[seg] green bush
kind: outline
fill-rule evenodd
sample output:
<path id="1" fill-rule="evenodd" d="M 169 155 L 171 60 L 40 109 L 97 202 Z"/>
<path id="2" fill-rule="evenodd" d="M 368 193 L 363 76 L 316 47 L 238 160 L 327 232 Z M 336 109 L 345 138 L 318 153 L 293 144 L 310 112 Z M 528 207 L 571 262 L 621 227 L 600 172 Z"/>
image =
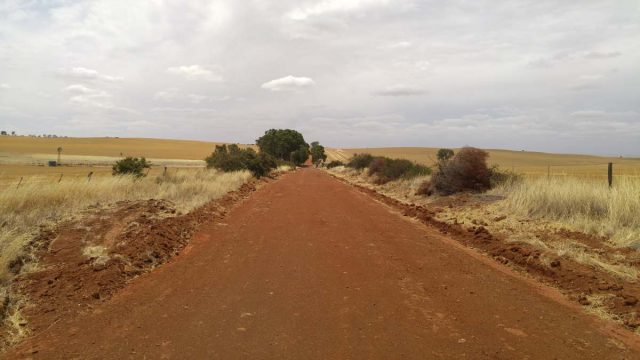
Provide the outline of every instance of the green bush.
<path id="1" fill-rule="evenodd" d="M 326 160 L 327 156 L 325 153 L 325 148 L 316 141 L 311 143 L 311 147 L 310 152 L 312 158 L 312 162 L 315 164 L 320 161 L 322 161 Z"/>
<path id="2" fill-rule="evenodd" d="M 519 182 L 522 180 L 522 176 L 515 172 L 507 170 L 502 170 L 496 165 L 495 165 L 489 169 L 490 177 L 490 184 L 491 188 L 503 185 L 509 186 Z"/>
<path id="3" fill-rule="evenodd" d="M 291 162 L 297 165 L 301 165 L 303 164 L 308 160 L 309 156 L 309 150 L 308 145 L 304 144 L 306 145 L 301 145 L 299 149 L 295 151 L 291 152 L 290 159 Z"/>
<path id="4" fill-rule="evenodd" d="M 259 178 L 268 174 L 271 170 L 276 168 L 278 165 L 275 158 L 265 153 L 256 153 L 252 148 L 242 149 L 235 143 L 230 145 L 217 145 L 213 153 L 205 159 L 208 168 L 214 168 L 226 172 L 245 170 L 249 170 L 255 177 Z"/>
<path id="5" fill-rule="evenodd" d="M 347 164 L 347 166 L 358 170 L 364 169 L 369 167 L 374 158 L 371 154 L 367 154 L 365 153 L 363 154 L 356 154 L 351 158 Z"/>
<path id="6" fill-rule="evenodd" d="M 256 140 L 256 143 L 262 153 L 268 154 L 278 159 L 286 161 L 290 161 L 297 165 L 301 165 L 308 159 L 309 153 L 309 145 L 306 143 L 302 134 L 294 130 L 288 129 L 269 129 L 263 136 Z"/>
<path id="7" fill-rule="evenodd" d="M 112 168 L 112 175 L 132 175 L 138 177 L 146 176 L 143 172 L 145 168 L 151 168 L 151 163 L 147 161 L 144 157 L 138 158 L 130 157 L 126 157 L 126 158 L 116 161 Z"/>
<path id="8" fill-rule="evenodd" d="M 443 148 L 439 149 L 436 156 L 437 156 L 438 161 L 445 161 L 450 159 L 455 155 L 453 150 L 446 148 Z"/>
<path id="9" fill-rule="evenodd" d="M 344 166 L 345 165 L 344 163 L 340 161 L 335 160 L 330 162 L 325 166 L 328 168 L 332 168 L 340 166 Z"/>
<path id="10" fill-rule="evenodd" d="M 368 169 L 369 175 L 374 175 L 378 176 L 377 183 L 384 183 L 402 178 L 408 178 L 430 174 L 431 172 L 430 168 L 417 164 L 405 159 L 393 159 L 385 157 L 375 157 L 371 162 Z"/>

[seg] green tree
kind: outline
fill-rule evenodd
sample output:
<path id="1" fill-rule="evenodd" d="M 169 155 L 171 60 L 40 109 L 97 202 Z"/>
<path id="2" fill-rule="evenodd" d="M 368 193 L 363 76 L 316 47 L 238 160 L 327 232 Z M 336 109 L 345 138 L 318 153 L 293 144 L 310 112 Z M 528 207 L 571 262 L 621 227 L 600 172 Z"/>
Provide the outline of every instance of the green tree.
<path id="1" fill-rule="evenodd" d="M 151 167 L 151 163 L 147 161 L 144 157 L 139 158 L 127 157 L 118 161 L 113 165 L 112 172 L 113 175 L 131 175 L 139 177 L 146 175 L 143 173 L 144 169 Z"/>
<path id="2" fill-rule="evenodd" d="M 300 146 L 298 150 L 292 152 L 290 156 L 290 161 L 295 164 L 297 165 L 301 165 L 305 163 L 309 157 L 310 151 L 309 153 L 309 148 L 307 144 L 305 144 Z"/>
<path id="3" fill-rule="evenodd" d="M 0 131 L 0 135 L 5 136 L 7 135 L 7 132 L 3 130 L 4 131 Z"/>
<path id="4" fill-rule="evenodd" d="M 308 157 L 309 145 L 306 143 L 302 134 L 294 130 L 288 129 L 269 129 L 263 136 L 255 141 L 261 152 L 268 154 L 278 159 L 285 161 L 291 161 L 298 165 L 304 163 Z"/>
<path id="5" fill-rule="evenodd" d="M 213 153 L 205 159 L 208 168 L 214 168 L 221 171 L 228 172 L 244 170 L 249 170 L 255 177 L 259 178 L 268 174 L 273 169 L 277 167 L 276 160 L 268 154 L 262 152 L 257 154 L 252 148 L 242 149 L 235 143 L 230 145 L 217 145 Z"/>
<path id="6" fill-rule="evenodd" d="M 440 161 L 445 161 L 451 159 L 454 155 L 454 151 L 450 149 L 446 148 L 442 148 L 438 150 L 437 155 L 437 159 Z"/>
<path id="7" fill-rule="evenodd" d="M 318 161 L 322 161 L 326 160 L 327 156 L 325 153 L 325 148 L 316 141 L 315 141 L 311 143 L 310 153 L 312 158 L 312 162 L 315 163 Z"/>

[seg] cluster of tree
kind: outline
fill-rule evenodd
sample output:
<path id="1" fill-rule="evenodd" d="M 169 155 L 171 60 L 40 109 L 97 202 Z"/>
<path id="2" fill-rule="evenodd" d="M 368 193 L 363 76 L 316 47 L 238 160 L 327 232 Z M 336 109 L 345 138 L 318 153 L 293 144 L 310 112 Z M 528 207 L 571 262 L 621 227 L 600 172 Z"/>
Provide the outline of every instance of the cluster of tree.
<path id="1" fill-rule="evenodd" d="M 376 176 L 376 183 L 382 184 L 403 178 L 410 178 L 418 176 L 427 175 L 431 173 L 431 169 L 423 165 L 417 164 L 405 159 L 396 159 L 380 156 L 374 156 L 366 154 L 355 154 L 346 165 L 349 167 L 360 170 L 367 169 L 369 176 Z"/>
<path id="2" fill-rule="evenodd" d="M 230 145 L 216 145 L 215 151 L 205 159 L 208 168 L 214 168 L 221 171 L 228 172 L 245 170 L 249 170 L 252 174 L 258 178 L 266 175 L 272 170 L 276 168 L 278 164 L 275 158 L 269 154 L 262 152 L 258 153 L 254 150 L 250 148 L 242 149 L 235 143 Z"/>
<path id="3" fill-rule="evenodd" d="M 324 147 L 317 142 L 312 142 L 311 146 L 306 142 L 302 134 L 292 129 L 269 129 L 256 142 L 259 152 L 251 148 L 242 149 L 237 144 L 216 146 L 215 151 L 205 159 L 208 167 L 217 169 L 225 172 L 243 170 L 249 170 L 257 177 L 265 176 L 280 164 L 285 165 L 298 166 L 303 164 L 311 157 L 313 161 L 324 161 L 326 157 Z"/>
<path id="4" fill-rule="evenodd" d="M 325 148 L 316 141 L 315 141 L 311 143 L 311 145 L 310 152 L 313 164 L 317 164 L 322 163 L 326 160 L 327 156 L 325 153 Z"/>
<path id="5" fill-rule="evenodd" d="M 294 130 L 288 129 L 270 129 L 262 136 L 256 140 L 256 144 L 259 148 L 260 152 L 268 154 L 282 161 L 288 161 L 296 165 L 301 165 L 306 162 L 310 154 L 309 145 L 306 143 L 302 134 Z"/>
<path id="6" fill-rule="evenodd" d="M 119 175 L 131 175 L 136 177 L 140 177 L 145 176 L 144 170 L 151 167 L 151 163 L 147 161 L 144 157 L 139 158 L 133 157 L 126 157 L 126 158 L 116 161 L 112 168 L 112 173 L 114 176 Z"/>
<path id="7" fill-rule="evenodd" d="M 29 134 L 28 137 L 36 137 L 41 138 L 39 137 L 46 138 L 63 138 L 61 137 L 67 138 L 67 136 L 60 136 L 53 134 L 45 134 L 39 135 Z M 19 135 L 14 131 L 9 132 L 4 130 L 3 130 L 1 131 L 0 132 L 0 136 L 25 136 L 23 135 Z"/>

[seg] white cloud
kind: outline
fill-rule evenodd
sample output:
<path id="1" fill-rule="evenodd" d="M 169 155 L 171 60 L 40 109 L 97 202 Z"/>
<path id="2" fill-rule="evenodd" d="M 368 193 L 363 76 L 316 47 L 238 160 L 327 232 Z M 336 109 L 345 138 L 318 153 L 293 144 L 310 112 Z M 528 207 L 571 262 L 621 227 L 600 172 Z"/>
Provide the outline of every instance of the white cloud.
<path id="1" fill-rule="evenodd" d="M 327 13 L 346 12 L 351 12 L 359 10 L 366 7 L 385 5 L 389 4 L 391 0 L 323 0 L 311 5 L 296 8 L 288 13 L 287 15 L 290 19 L 297 20 L 305 20 L 311 16 L 320 15 Z"/>
<path id="2" fill-rule="evenodd" d="M 406 85 L 400 84 L 396 84 L 375 92 L 376 95 L 383 96 L 391 96 L 395 97 L 402 96 L 412 96 L 424 94 L 426 91 L 423 89 L 413 86 Z"/>
<path id="3" fill-rule="evenodd" d="M 7 90 L 11 88 L 11 86 L 5 83 L 0 83 L 0 90 Z"/>
<path id="4" fill-rule="evenodd" d="M 394 43 L 388 46 L 392 49 L 407 48 L 411 48 L 412 47 L 412 43 L 408 41 L 399 41 L 401 42 Z"/>
<path id="5" fill-rule="evenodd" d="M 82 67 L 74 67 L 70 69 L 60 69 L 59 74 L 65 77 L 73 78 L 77 79 L 98 80 L 102 80 L 108 82 L 115 82 L 124 80 L 120 77 L 102 74 L 95 70 Z"/>
<path id="6" fill-rule="evenodd" d="M 584 54 L 584 57 L 590 59 L 600 59 L 613 58 L 618 57 L 622 55 L 621 52 L 615 51 L 607 52 L 591 51 Z"/>
<path id="7" fill-rule="evenodd" d="M 295 91 L 315 86 L 315 82 L 311 78 L 305 77 L 295 77 L 290 75 L 285 77 L 277 79 L 272 80 L 262 84 L 261 87 L 266 90 L 269 90 L 275 92 L 286 92 Z"/>
<path id="8" fill-rule="evenodd" d="M 579 111 L 571 112 L 570 116 L 575 117 L 576 117 L 599 118 L 605 116 L 606 112 L 602 111 L 592 110 L 583 110 Z"/>
<path id="9" fill-rule="evenodd" d="M 202 80 L 214 82 L 222 81 L 222 77 L 219 73 L 218 69 L 213 70 L 205 68 L 199 65 L 195 64 L 196 65 L 169 67 L 166 72 L 173 74 L 182 76 L 190 80 Z"/>
<path id="10" fill-rule="evenodd" d="M 597 88 L 601 85 L 604 75 L 600 74 L 590 74 L 588 75 L 582 75 L 578 77 L 575 81 L 569 84 L 569 89 L 576 91 L 580 91 L 592 89 Z"/>
<path id="11" fill-rule="evenodd" d="M 226 101 L 231 100 L 231 96 L 212 96 L 200 94 L 189 93 L 187 94 L 183 93 L 176 89 L 166 89 L 155 93 L 154 99 L 159 100 L 165 102 L 187 102 L 193 104 L 198 104 L 216 102 L 222 102 Z"/>

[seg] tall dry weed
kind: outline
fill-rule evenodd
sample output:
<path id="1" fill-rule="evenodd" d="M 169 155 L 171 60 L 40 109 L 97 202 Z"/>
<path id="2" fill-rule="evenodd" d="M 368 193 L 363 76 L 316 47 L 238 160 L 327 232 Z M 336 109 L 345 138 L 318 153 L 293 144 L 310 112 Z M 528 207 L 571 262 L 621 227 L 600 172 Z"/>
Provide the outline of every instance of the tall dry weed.
<path id="1" fill-rule="evenodd" d="M 0 191 L 0 284 L 10 277 L 8 266 L 21 252 L 25 245 L 38 230 L 40 225 L 50 225 L 66 219 L 92 205 L 104 205 L 123 200 L 162 199 L 172 201 L 180 211 L 188 211 L 238 188 L 252 177 L 248 171 L 225 173 L 203 169 L 196 170 L 182 170 L 155 177 L 150 176 L 142 179 L 129 176 L 103 177 L 94 178 L 90 182 L 85 179 L 64 180 L 60 183 L 40 181 L 36 178 L 28 179 L 19 188 L 9 187 Z"/>
<path id="2" fill-rule="evenodd" d="M 509 211 L 514 211 L 535 218 L 549 218 L 565 224 L 577 230 L 610 238 L 613 243 L 618 246 L 640 247 L 640 178 L 632 176 L 620 176 L 615 178 L 614 185 L 610 190 L 606 182 L 597 180 L 568 177 L 560 177 L 529 179 L 497 188 L 494 192 L 507 197 L 501 204 Z"/>

